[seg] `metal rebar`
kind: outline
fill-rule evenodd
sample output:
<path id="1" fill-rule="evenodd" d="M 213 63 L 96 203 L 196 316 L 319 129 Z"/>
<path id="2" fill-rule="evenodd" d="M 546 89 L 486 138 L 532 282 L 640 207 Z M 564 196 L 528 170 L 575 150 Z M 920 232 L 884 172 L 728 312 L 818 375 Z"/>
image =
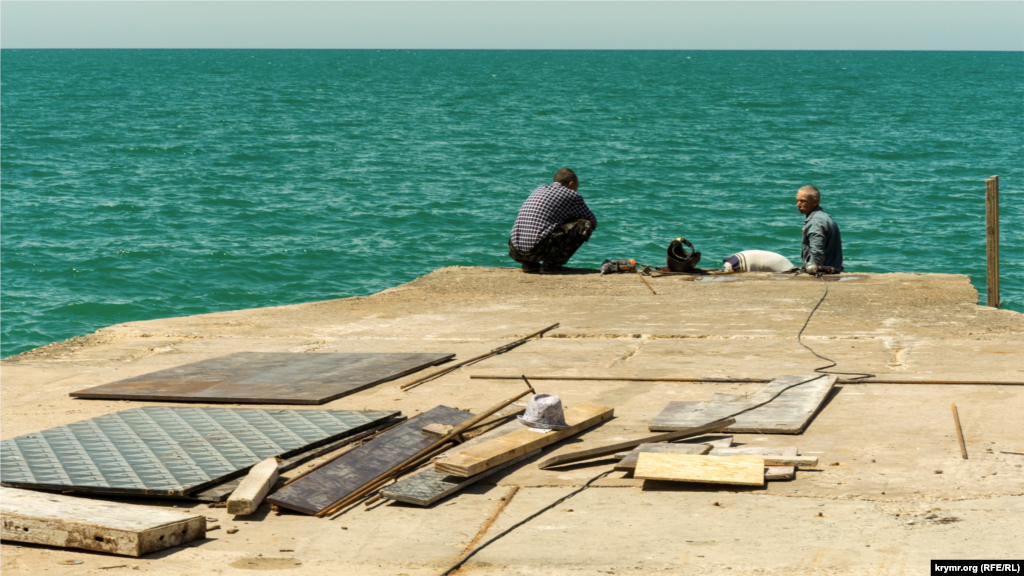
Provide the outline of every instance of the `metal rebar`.
<path id="1" fill-rule="evenodd" d="M 425 382 L 447 374 L 462 367 L 508 351 L 525 343 L 529 340 L 535 337 L 542 337 L 545 333 L 558 327 L 561 323 L 555 323 L 553 325 L 515 341 L 496 348 L 486 353 L 456 364 L 447 367 L 400 386 L 400 390 L 406 390 Z"/>
<path id="2" fill-rule="evenodd" d="M 593 376 L 529 376 L 533 380 L 594 381 L 627 381 L 650 382 L 692 382 L 699 383 L 703 382 L 720 383 L 769 383 L 774 379 L 760 378 L 735 378 L 725 377 L 721 378 L 677 377 L 615 377 Z M 1024 382 L 1008 381 L 968 381 L 946 380 L 919 380 L 837 379 L 836 384 L 894 384 L 957 385 L 985 385 L 1008 386 L 1024 386 Z M 486 379 L 505 380 L 522 379 L 522 376 L 491 375 L 471 375 L 469 379 Z"/>

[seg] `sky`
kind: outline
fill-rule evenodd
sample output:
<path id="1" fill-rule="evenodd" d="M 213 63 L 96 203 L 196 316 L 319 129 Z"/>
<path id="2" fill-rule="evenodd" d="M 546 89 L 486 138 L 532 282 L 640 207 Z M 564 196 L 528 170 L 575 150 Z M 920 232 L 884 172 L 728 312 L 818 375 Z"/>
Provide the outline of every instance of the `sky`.
<path id="1" fill-rule="evenodd" d="M 0 1 L 0 48 L 248 48 L 375 49 L 508 49 L 807 50 L 1024 50 L 1024 1 L 922 1 L 900 2 L 864 1 L 717 1 L 713 2 L 577 1 L 479 1 L 469 2 L 411 1 L 336 2 L 264 1 L 131 1 L 111 2 L 79 1 Z"/>

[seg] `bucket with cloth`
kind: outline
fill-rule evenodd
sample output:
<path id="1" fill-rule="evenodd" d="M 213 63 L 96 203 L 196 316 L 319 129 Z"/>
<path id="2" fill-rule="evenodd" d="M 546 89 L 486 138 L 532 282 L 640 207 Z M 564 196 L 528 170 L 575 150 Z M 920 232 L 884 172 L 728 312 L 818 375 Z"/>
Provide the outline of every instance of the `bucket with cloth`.
<path id="1" fill-rule="evenodd" d="M 788 272 L 794 269 L 793 264 L 784 256 L 774 252 L 758 250 L 748 250 L 736 253 L 723 260 L 723 272 L 764 272 L 781 273 Z"/>
<path id="2" fill-rule="evenodd" d="M 519 421 L 528 427 L 544 430 L 561 430 L 569 427 L 565 421 L 562 404 L 559 396 L 543 393 L 531 396 L 524 414 L 518 417 Z"/>

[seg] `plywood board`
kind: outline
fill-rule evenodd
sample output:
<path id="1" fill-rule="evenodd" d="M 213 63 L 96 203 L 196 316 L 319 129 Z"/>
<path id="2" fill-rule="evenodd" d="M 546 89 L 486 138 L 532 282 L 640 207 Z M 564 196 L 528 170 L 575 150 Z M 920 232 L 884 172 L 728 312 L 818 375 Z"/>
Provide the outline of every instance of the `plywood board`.
<path id="1" fill-rule="evenodd" d="M 362 431 L 399 415 L 397 411 L 318 410 L 267 410 L 255 408 L 146 406 L 104 415 L 0 442 L 0 481 L 6 486 L 91 493 L 171 497 L 182 497 L 245 474 L 251 466 L 269 457 L 284 458 Z"/>
<path id="2" fill-rule="evenodd" d="M 103 552 L 136 557 L 205 537 L 206 529 L 206 516 L 163 510 L 150 507 L 109 502 L 3 487 L 0 491 L 0 536 L 3 540 Z"/>
<path id="3" fill-rule="evenodd" d="M 734 415 L 740 411 L 768 400 L 787 387 L 808 380 L 812 380 L 786 390 L 766 405 L 736 416 L 736 423 L 724 430 L 732 433 L 782 434 L 800 434 L 824 403 L 836 380 L 836 376 L 805 375 L 801 376 L 780 376 L 750 396 L 716 394 L 715 400 L 705 402 L 671 402 L 649 425 L 650 431 L 673 431 L 700 425 Z"/>
<path id="4" fill-rule="evenodd" d="M 733 456 L 726 458 L 720 457 L 677 454 L 640 453 L 634 476 L 641 479 L 689 482 L 727 484 L 755 486 L 764 486 L 764 459 L 757 456 Z"/>
<path id="5" fill-rule="evenodd" d="M 736 447 L 724 448 L 714 447 L 709 455 L 716 456 L 753 455 L 795 457 L 798 453 L 798 447 L 768 448 L 746 447 Z M 765 465 L 765 480 L 792 480 L 795 476 L 796 466 L 769 466 Z"/>
<path id="6" fill-rule="evenodd" d="M 439 473 L 431 466 L 416 472 L 385 488 L 381 493 L 383 497 L 398 501 L 421 506 L 428 506 L 500 470 L 538 454 L 539 450 L 522 456 L 473 476 L 466 478 Z M 522 428 L 523 426 L 517 419 L 487 432 L 452 449 L 439 456 L 434 460 L 447 458 L 478 445 Z"/>
<path id="7" fill-rule="evenodd" d="M 463 477 L 470 477 L 489 469 L 569 437 L 609 419 L 613 416 L 614 410 L 608 407 L 587 403 L 564 411 L 564 417 L 568 428 L 561 430 L 553 430 L 542 432 L 524 426 L 518 430 L 473 447 L 435 463 L 436 472 Z"/>
<path id="8" fill-rule="evenodd" d="M 704 444 L 668 443 L 658 443 L 654 444 L 641 444 L 615 465 L 614 470 L 619 471 L 634 471 L 639 457 L 639 453 L 656 453 L 679 454 L 706 455 L 711 451 L 712 447 L 708 445 Z"/>
<path id="9" fill-rule="evenodd" d="M 217 403 L 309 404 L 321 404 L 452 359 L 455 355 L 451 353 L 268 353 L 240 352 L 196 362 L 74 392 L 69 395 L 76 398 Z"/>
<path id="10" fill-rule="evenodd" d="M 444 406 L 438 406 L 401 424 L 271 495 L 267 500 L 273 504 L 307 514 L 315 515 L 356 491 L 367 483 L 438 441 L 436 436 L 422 433 L 422 428 L 433 423 L 457 425 L 473 417 L 471 413 Z"/>

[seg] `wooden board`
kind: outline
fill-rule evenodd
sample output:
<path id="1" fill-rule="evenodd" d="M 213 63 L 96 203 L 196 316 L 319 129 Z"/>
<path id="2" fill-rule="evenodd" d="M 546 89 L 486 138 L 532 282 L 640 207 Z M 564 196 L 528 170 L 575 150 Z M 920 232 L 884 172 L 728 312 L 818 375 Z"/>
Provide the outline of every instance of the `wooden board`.
<path id="1" fill-rule="evenodd" d="M 761 457 L 744 455 L 725 458 L 721 457 L 680 454 L 640 453 L 634 477 L 650 480 L 658 480 L 760 486 L 764 486 L 764 461 Z"/>
<path id="2" fill-rule="evenodd" d="M 679 454 L 704 455 L 709 453 L 713 447 L 704 444 L 668 443 L 658 443 L 656 444 L 643 444 L 636 448 L 614 466 L 614 471 L 633 471 L 636 467 L 640 453 L 656 453 Z"/>
<path id="3" fill-rule="evenodd" d="M 0 490 L 0 539 L 11 541 L 96 551 L 136 557 L 205 537 L 206 529 L 206 516 L 164 510 L 143 506 L 116 503 L 3 487 Z"/>
<path id="4" fill-rule="evenodd" d="M 798 447 L 767 448 L 745 447 L 736 447 L 724 448 L 714 447 L 709 455 L 716 456 L 753 455 L 795 457 L 798 453 Z M 795 478 L 796 466 L 765 466 L 765 480 L 791 480 Z"/>
<path id="5" fill-rule="evenodd" d="M 777 398 L 764 406 L 736 416 L 736 423 L 724 430 L 731 433 L 781 434 L 800 434 L 821 407 L 838 377 L 829 374 L 785 391 Z M 707 402 L 671 402 L 649 425 L 650 431 L 673 431 L 688 428 L 730 416 L 744 409 L 766 401 L 787 386 L 816 377 L 816 375 L 799 376 L 781 376 L 748 397 L 737 395 L 716 394 L 714 400 Z"/>
<path id="6" fill-rule="evenodd" d="M 238 487 L 227 500 L 227 513 L 234 515 L 249 515 L 256 511 L 278 478 L 278 459 L 271 458 L 263 461 L 251 468 Z"/>
<path id="7" fill-rule="evenodd" d="M 428 506 L 500 470 L 538 454 L 539 450 L 522 456 L 473 476 L 466 478 L 439 473 L 431 466 L 414 473 L 385 488 L 381 493 L 385 498 L 421 506 Z M 522 428 L 524 426 L 517 420 L 513 420 L 450 450 L 439 456 L 436 460 L 450 457 L 473 447 Z"/>
<path id="8" fill-rule="evenodd" d="M 453 353 L 266 353 L 240 352 L 150 373 L 70 393 L 74 398 L 218 403 L 297 404 L 310 405 L 321 404 L 455 358 Z"/>
<path id="9" fill-rule="evenodd" d="M 463 477 L 470 477 L 576 434 L 611 418 L 614 412 L 613 408 L 587 403 L 564 411 L 564 418 L 569 427 L 563 430 L 553 430 L 540 433 L 524 426 L 518 430 L 473 447 L 435 463 L 435 470 L 440 473 Z"/>
<path id="10" fill-rule="evenodd" d="M 473 417 L 471 413 L 444 406 L 438 406 L 401 424 L 271 495 L 268 499 L 272 504 L 304 513 L 314 515 L 354 492 L 375 478 L 408 459 L 437 441 L 437 437 L 422 433 L 422 428 L 432 423 L 457 425 Z"/>

